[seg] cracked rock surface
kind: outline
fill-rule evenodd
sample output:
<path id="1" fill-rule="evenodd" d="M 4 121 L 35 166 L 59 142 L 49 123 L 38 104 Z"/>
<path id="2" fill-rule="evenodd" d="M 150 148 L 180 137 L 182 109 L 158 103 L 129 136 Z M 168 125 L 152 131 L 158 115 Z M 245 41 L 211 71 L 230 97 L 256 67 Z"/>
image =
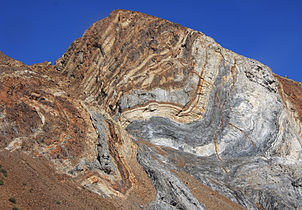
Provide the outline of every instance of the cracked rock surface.
<path id="1" fill-rule="evenodd" d="M 58 173 L 69 175 L 78 184 L 113 203 L 119 203 L 119 208 L 148 209 L 302 209 L 301 104 L 302 88 L 301 84 L 273 74 L 270 68 L 255 60 L 247 58 L 223 48 L 211 38 L 199 32 L 162 19 L 137 12 L 116 9 L 106 18 L 95 23 L 81 37 L 75 41 L 55 64 L 44 63 L 28 66 L 0 54 L 0 148 L 4 150 L 26 152 L 34 157 L 43 156 L 53 165 Z"/>

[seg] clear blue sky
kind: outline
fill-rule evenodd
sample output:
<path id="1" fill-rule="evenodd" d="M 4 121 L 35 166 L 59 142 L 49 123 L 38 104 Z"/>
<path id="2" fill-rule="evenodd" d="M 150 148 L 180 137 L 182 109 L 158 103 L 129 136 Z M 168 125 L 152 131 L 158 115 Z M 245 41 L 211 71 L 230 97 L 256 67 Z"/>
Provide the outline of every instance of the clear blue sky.
<path id="1" fill-rule="evenodd" d="M 28 64 L 42 62 L 46 60 L 54 63 L 66 50 L 73 40 L 82 36 L 83 32 L 93 23 L 109 15 L 112 10 L 119 9 L 126 9 L 138 11 L 162 18 L 202 32 L 212 37 L 222 46 L 242 55 L 258 60 L 272 68 L 275 73 L 302 82 L 302 70 L 301 66 L 302 56 L 302 0 L 195 0 L 184 0 L 180 1 L 174 0 L 141 0 L 137 1 L 101 0 L 0 0 L 0 50 L 9 56 Z"/>

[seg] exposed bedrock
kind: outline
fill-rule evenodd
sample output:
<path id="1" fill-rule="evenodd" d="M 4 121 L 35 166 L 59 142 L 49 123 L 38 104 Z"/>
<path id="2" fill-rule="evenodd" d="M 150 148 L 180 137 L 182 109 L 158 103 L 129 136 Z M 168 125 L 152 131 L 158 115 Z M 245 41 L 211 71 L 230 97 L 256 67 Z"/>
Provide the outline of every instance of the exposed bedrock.
<path id="1" fill-rule="evenodd" d="M 72 176 L 74 180 L 90 190 L 118 203 L 124 208 L 167 209 L 302 209 L 301 108 L 290 91 L 292 84 L 296 93 L 302 93 L 301 84 L 273 75 L 271 69 L 255 60 L 244 57 L 223 48 L 212 39 L 201 33 L 174 23 L 137 12 L 116 9 L 108 17 L 95 23 L 78 39 L 74 42 L 53 67 L 47 63 L 27 66 L 7 58 L 0 60 L 0 149 L 28 151 L 37 156 L 41 154 L 54 163 L 58 171 Z"/>

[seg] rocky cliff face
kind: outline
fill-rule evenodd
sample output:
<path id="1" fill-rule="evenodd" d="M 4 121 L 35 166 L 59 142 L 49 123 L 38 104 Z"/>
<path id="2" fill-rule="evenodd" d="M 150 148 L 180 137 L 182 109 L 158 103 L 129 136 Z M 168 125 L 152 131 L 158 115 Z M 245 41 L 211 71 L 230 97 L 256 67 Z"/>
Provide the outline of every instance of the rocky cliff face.
<path id="1" fill-rule="evenodd" d="M 301 84 L 274 75 L 268 67 L 256 61 L 236 54 L 223 48 L 212 39 L 201 33 L 161 19 L 132 11 L 116 10 L 108 17 L 95 23 L 84 33 L 83 37 L 76 40 L 54 66 L 47 63 L 28 66 L 1 55 L 0 64 L 0 145 L 2 149 L 23 151 L 32 155 L 45 157 L 54 165 L 57 172 L 71 176 L 77 183 L 111 201 L 118 208 L 175 209 L 212 209 L 235 208 L 264 209 L 286 208 L 293 209 L 302 207 L 301 115 L 300 98 L 302 89 Z"/>

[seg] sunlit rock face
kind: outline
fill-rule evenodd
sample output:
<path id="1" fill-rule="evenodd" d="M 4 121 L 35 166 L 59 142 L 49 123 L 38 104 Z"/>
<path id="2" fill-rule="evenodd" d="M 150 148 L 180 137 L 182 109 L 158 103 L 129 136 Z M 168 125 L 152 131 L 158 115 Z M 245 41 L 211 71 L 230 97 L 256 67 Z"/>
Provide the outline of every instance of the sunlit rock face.
<path id="1" fill-rule="evenodd" d="M 83 37 L 76 40 L 54 66 L 46 63 L 30 66 L 22 65 L 3 56 L 0 67 L 0 136 L 2 149 L 24 151 L 44 156 L 54 163 L 58 171 L 72 176 L 75 181 L 94 192 L 132 208 L 161 209 L 211 209 L 235 208 L 264 209 L 302 208 L 301 128 L 299 104 L 294 103 L 288 90 L 290 85 L 295 85 L 295 94 L 301 94 L 301 85 L 277 76 L 266 66 L 254 60 L 239 55 L 223 48 L 212 39 L 201 33 L 174 23 L 137 12 L 116 9 L 108 17 L 95 23 L 84 33 Z"/>

